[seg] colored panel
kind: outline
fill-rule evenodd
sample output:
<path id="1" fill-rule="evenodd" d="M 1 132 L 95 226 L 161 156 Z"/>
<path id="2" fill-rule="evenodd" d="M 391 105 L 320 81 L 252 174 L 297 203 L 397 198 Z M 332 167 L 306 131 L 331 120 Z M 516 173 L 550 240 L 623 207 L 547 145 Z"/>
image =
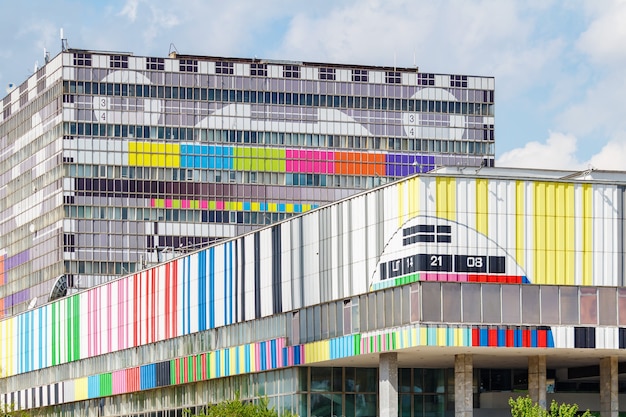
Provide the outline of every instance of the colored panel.
<path id="1" fill-rule="evenodd" d="M 525 234 L 526 227 L 525 216 L 525 183 L 521 181 L 516 181 L 515 186 L 516 193 L 515 210 L 516 208 L 515 217 L 515 222 L 516 232 L 515 239 L 516 245 L 515 252 L 515 256 L 517 264 L 524 268 L 525 266 L 526 243 Z"/>
<path id="2" fill-rule="evenodd" d="M 130 166 L 168 167 L 181 167 L 181 158 L 180 145 L 176 144 L 171 144 L 147 142 L 131 142 L 128 143 L 128 160 Z"/>
<path id="3" fill-rule="evenodd" d="M 430 156 L 410 154 L 385 154 L 385 162 L 386 166 L 385 175 L 389 176 L 402 177 L 420 173 L 424 173 L 434 169 L 434 156 Z"/>
<path id="4" fill-rule="evenodd" d="M 488 223 L 489 206 L 488 179 L 476 179 L 476 230 L 486 236 L 490 235 L 489 234 Z"/>
<path id="5" fill-rule="evenodd" d="M 437 216 L 448 220 L 455 221 L 456 219 L 456 179 L 447 177 L 436 177 L 436 210 Z"/>
<path id="6" fill-rule="evenodd" d="M 0 285 L 4 285 L 5 283 L 5 255 L 1 254 L 3 255 L 0 255 Z M 0 306 L 0 317 L 2 317 L 3 309 L 1 305 Z"/>
<path id="7" fill-rule="evenodd" d="M 593 190 L 591 184 L 583 184 L 582 188 L 583 200 L 582 204 L 583 208 L 582 213 L 582 220 L 583 224 L 582 237 L 583 248 L 582 257 L 582 285 L 588 286 L 593 285 L 593 255 L 592 251 L 593 247 L 592 220 L 593 212 L 592 208 L 593 196 Z"/>

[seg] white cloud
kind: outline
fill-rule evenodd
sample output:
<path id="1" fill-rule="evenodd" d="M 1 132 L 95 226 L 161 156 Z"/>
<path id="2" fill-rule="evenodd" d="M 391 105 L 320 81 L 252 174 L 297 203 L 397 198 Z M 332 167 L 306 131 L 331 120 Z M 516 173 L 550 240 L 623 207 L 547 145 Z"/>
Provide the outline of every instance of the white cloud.
<path id="1" fill-rule="evenodd" d="M 626 42 L 626 26 L 624 23 L 626 20 L 626 1 L 620 0 L 606 0 L 601 2 L 595 1 L 591 2 L 597 7 L 590 6 L 589 10 L 591 11 L 592 19 L 586 31 L 581 34 L 577 42 L 577 47 L 589 56 L 593 62 L 599 65 L 623 65 L 626 61 L 626 49 L 623 47 Z"/>
<path id="2" fill-rule="evenodd" d="M 593 166 L 599 169 L 610 170 L 615 170 L 626 171 L 626 138 L 622 137 L 622 138 L 613 140 L 609 142 L 601 149 L 599 153 L 591 157 L 589 163 Z"/>
<path id="3" fill-rule="evenodd" d="M 551 132 L 545 143 L 534 141 L 526 143 L 523 147 L 511 150 L 502 154 L 496 161 L 496 166 L 501 167 L 514 167 L 527 168 L 577 170 L 582 169 L 585 165 L 577 160 L 575 153 L 577 148 L 577 139 L 572 135 L 555 132 Z"/>
<path id="4" fill-rule="evenodd" d="M 119 13 L 120 16 L 126 16 L 131 22 L 135 22 L 137 16 L 137 12 L 139 1 L 140 0 L 128 0 L 121 11 Z"/>

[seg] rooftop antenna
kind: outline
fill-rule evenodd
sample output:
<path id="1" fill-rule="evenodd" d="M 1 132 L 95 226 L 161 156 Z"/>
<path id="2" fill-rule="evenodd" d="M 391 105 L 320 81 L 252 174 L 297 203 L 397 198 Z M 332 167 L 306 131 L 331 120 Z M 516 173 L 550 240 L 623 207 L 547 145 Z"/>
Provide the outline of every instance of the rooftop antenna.
<path id="1" fill-rule="evenodd" d="M 47 64 L 49 62 L 50 58 L 50 54 L 44 46 L 43 52 L 44 58 L 44 63 Z"/>
<path id="2" fill-rule="evenodd" d="M 168 56 L 172 58 L 175 58 L 179 53 L 176 47 L 173 42 L 170 44 Z"/>
<path id="3" fill-rule="evenodd" d="M 60 28 L 61 49 L 63 53 L 64 52 L 68 50 L 68 42 L 66 38 L 64 37 L 64 33 L 63 28 Z"/>

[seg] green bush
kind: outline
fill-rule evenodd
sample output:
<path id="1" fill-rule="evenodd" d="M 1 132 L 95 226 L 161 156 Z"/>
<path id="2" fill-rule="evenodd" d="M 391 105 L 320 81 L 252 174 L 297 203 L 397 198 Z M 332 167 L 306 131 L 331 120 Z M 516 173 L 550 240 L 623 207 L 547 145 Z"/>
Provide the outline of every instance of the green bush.
<path id="1" fill-rule="evenodd" d="M 530 397 L 526 396 L 527 397 L 519 397 L 515 399 L 511 398 L 509 400 L 509 404 L 511 408 L 511 413 L 512 417 L 575 417 L 579 415 L 578 410 L 578 405 L 574 404 L 560 404 L 553 400 L 550 406 L 549 410 L 545 410 L 536 403 L 534 403 Z M 587 409 L 580 417 L 591 417 L 592 415 Z"/>
<path id="2" fill-rule="evenodd" d="M 237 395 L 235 399 L 226 401 L 210 406 L 199 414 L 185 413 L 189 417 L 279 417 L 279 414 L 274 407 L 269 408 L 269 401 L 264 397 L 260 398 L 257 402 L 242 402 Z M 295 415 L 289 411 L 282 413 L 281 417 L 295 417 Z"/>

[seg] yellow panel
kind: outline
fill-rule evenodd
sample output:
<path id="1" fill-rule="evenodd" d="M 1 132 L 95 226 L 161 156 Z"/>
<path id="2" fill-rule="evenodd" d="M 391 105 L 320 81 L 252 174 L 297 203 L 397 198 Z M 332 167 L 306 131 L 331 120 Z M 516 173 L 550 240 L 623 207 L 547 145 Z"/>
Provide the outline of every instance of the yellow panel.
<path id="1" fill-rule="evenodd" d="M 545 192 L 546 184 L 542 182 L 536 182 L 534 185 L 534 213 L 533 217 L 534 223 L 534 246 L 533 250 L 534 260 L 534 271 L 532 279 L 533 283 L 541 284 L 545 283 L 546 259 L 546 230 L 545 207 L 546 201 Z"/>
<path id="2" fill-rule="evenodd" d="M 516 211 L 515 215 L 516 227 L 516 263 L 525 269 L 525 251 L 526 247 L 525 236 L 525 201 L 524 197 L 525 183 L 521 181 L 516 181 Z"/>
<path id="3" fill-rule="evenodd" d="M 396 188 L 398 191 L 398 203 L 397 207 L 398 207 L 397 217 L 398 223 L 398 227 L 401 227 L 404 223 L 404 215 L 403 217 L 404 209 L 404 188 L 406 184 L 406 182 L 404 182 L 399 184 Z"/>
<path id="4" fill-rule="evenodd" d="M 447 329 L 444 327 L 440 327 L 436 329 L 437 346 L 447 346 Z"/>
<path id="5" fill-rule="evenodd" d="M 251 211 L 259 211 L 260 209 L 260 203 L 256 202 L 252 202 L 251 205 Z"/>
<path id="6" fill-rule="evenodd" d="M 420 178 L 414 178 L 410 180 L 409 179 L 408 190 L 409 214 L 409 218 L 416 217 L 419 213 L 419 204 L 420 188 L 421 182 Z"/>
<path id="7" fill-rule="evenodd" d="M 456 183 L 455 178 L 437 177 L 436 180 L 436 208 L 437 216 L 448 220 L 455 221 L 456 219 Z"/>
<path id="8" fill-rule="evenodd" d="M 420 343 L 418 343 L 422 346 L 424 346 L 428 345 L 428 338 L 427 333 L 428 335 L 427 329 L 426 327 L 422 327 L 419 329 L 420 333 L 419 332 L 420 339 Z"/>
<path id="9" fill-rule="evenodd" d="M 84 400 L 88 398 L 88 378 L 79 378 L 75 380 L 74 381 L 74 399 L 75 401 Z"/>
<path id="10" fill-rule="evenodd" d="M 593 239 L 592 230 L 592 214 L 593 216 L 592 204 L 593 192 L 591 184 L 583 184 L 583 216 L 582 251 L 582 284 L 588 286 L 593 285 L 593 279 L 592 270 L 593 265 L 592 258 Z"/>
<path id="11" fill-rule="evenodd" d="M 543 283 L 555 283 L 556 269 L 555 261 L 556 261 L 556 209 L 556 183 L 546 183 L 546 207 L 545 205 L 546 214 L 545 218 L 546 224 L 546 249 L 545 253 L 546 257 L 545 268 Z"/>
<path id="12" fill-rule="evenodd" d="M 489 199 L 488 190 L 488 179 L 476 179 L 476 230 L 486 236 L 488 236 L 488 203 Z"/>

